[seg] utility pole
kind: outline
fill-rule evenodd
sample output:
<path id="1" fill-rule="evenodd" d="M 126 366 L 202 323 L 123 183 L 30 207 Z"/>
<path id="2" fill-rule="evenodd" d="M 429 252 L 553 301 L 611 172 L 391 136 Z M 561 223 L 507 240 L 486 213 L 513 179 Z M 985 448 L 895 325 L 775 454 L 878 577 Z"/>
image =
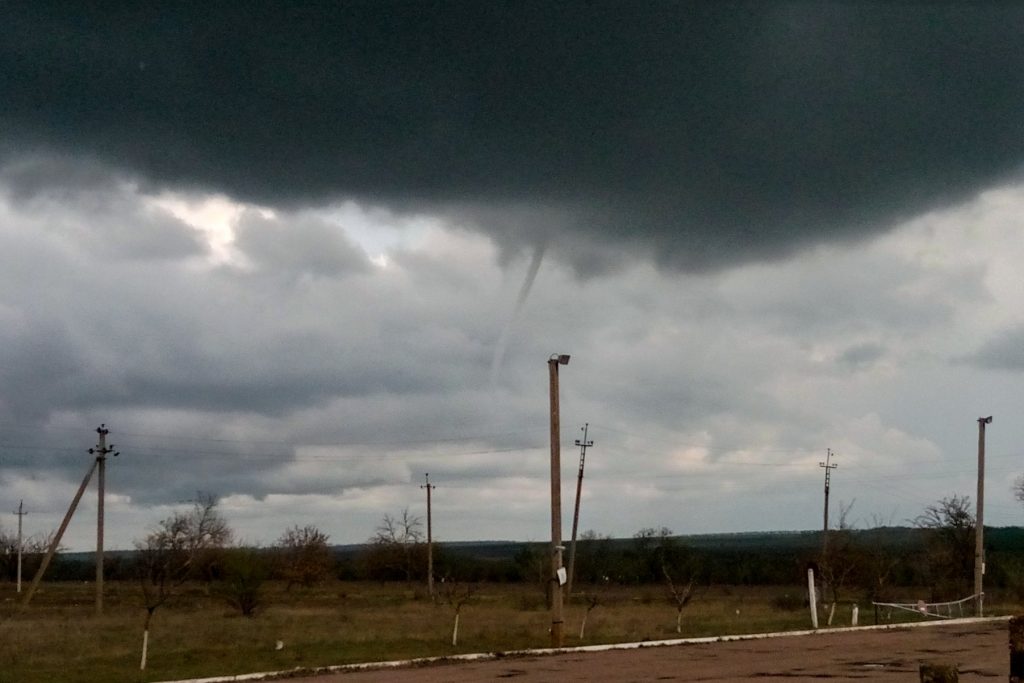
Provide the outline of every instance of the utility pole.
<path id="1" fill-rule="evenodd" d="M 108 447 L 106 443 L 106 437 L 109 432 L 103 423 L 96 431 L 99 436 L 98 445 L 94 448 L 89 449 L 89 453 L 95 455 L 98 472 L 97 536 L 96 565 L 96 588 L 95 609 L 97 617 L 102 615 L 103 609 L 104 575 L 104 509 L 105 487 L 105 461 L 108 454 L 119 455 L 114 450 L 113 443 Z"/>
<path id="2" fill-rule="evenodd" d="M 575 563 L 577 535 L 581 495 L 581 489 L 584 472 L 586 449 L 593 446 L 593 441 L 587 441 L 587 435 L 589 423 L 585 423 L 582 440 L 577 439 L 574 444 L 580 447 L 581 451 L 578 472 L 572 530 L 568 566 L 568 574 L 566 591 L 571 599 Z"/>
<path id="3" fill-rule="evenodd" d="M 20 500 L 18 509 L 15 513 L 18 517 L 17 546 L 17 587 L 16 592 L 21 594 L 22 574 L 23 535 L 22 532 L 22 518 L 28 513 L 23 510 L 23 500 Z"/>
<path id="4" fill-rule="evenodd" d="M 428 563 L 427 572 L 428 592 L 429 596 L 433 599 L 435 595 L 434 588 L 433 556 L 432 547 L 432 515 L 431 492 L 436 486 L 430 484 L 429 479 L 429 473 L 425 473 L 425 485 L 420 486 L 421 489 L 426 489 L 427 497 L 427 557 Z"/>
<path id="5" fill-rule="evenodd" d="M 829 499 L 831 470 L 837 468 L 838 464 L 830 462 L 833 454 L 831 449 L 827 449 L 827 456 L 825 462 L 819 462 L 819 466 L 825 469 L 824 488 L 824 515 L 823 538 L 823 554 L 827 551 L 828 544 L 829 512 Z"/>
<path id="6" fill-rule="evenodd" d="M 565 570 L 562 565 L 561 510 L 560 451 L 560 431 L 558 365 L 568 365 L 570 356 L 565 354 L 554 354 L 548 358 L 549 372 L 550 424 L 551 473 L 551 517 L 552 595 L 551 608 L 552 614 L 551 637 L 552 648 L 562 648 L 563 638 L 563 585 L 565 581 Z"/>
<path id="7" fill-rule="evenodd" d="M 992 423 L 992 416 L 977 419 L 979 427 L 978 448 L 978 462 L 975 545 L 974 590 L 976 600 L 976 617 L 983 617 L 983 577 L 985 568 L 984 557 L 984 524 L 983 520 L 984 506 L 984 472 L 985 438 L 986 425 Z"/>
<path id="8" fill-rule="evenodd" d="M 35 574 L 32 582 L 21 603 L 22 608 L 26 607 L 31 600 L 60 542 L 97 465 L 98 461 L 94 460 L 86 474 L 67 511 L 63 520 Z"/>

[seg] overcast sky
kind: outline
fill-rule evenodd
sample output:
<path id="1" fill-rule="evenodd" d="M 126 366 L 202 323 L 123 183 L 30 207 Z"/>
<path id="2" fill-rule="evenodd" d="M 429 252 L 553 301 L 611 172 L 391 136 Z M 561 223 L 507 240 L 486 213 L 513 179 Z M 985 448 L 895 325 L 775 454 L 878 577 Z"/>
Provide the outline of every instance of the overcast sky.
<path id="1" fill-rule="evenodd" d="M 1018 417 L 1024 385 L 1024 174 L 1024 5 L 940 3 L 374 2 L 294 6 L 284 2 L 116 8 L 18 3 L 0 9 L 0 499 L 7 531 L 23 498 L 27 534 L 56 528 L 88 466 L 101 422 L 121 454 L 107 466 L 107 547 L 126 547 L 200 492 L 214 494 L 241 541 L 270 545 L 290 525 L 316 524 L 336 543 L 364 542 L 385 513 L 425 514 L 424 473 L 434 485 L 434 536 L 440 540 L 549 539 L 548 356 L 572 354 L 561 374 L 563 503 L 568 533 L 583 424 L 590 438 L 580 527 L 622 537 L 652 525 L 692 533 L 821 528 L 825 451 L 833 450 L 832 520 L 850 503 L 852 525 L 905 524 L 943 496 L 976 494 L 978 418 L 989 415 L 985 522 L 1017 526 L 1024 515 L 1010 488 L 1024 468 L 1024 424 Z M 91 488 L 64 540 L 70 550 L 94 548 L 96 495 Z"/>

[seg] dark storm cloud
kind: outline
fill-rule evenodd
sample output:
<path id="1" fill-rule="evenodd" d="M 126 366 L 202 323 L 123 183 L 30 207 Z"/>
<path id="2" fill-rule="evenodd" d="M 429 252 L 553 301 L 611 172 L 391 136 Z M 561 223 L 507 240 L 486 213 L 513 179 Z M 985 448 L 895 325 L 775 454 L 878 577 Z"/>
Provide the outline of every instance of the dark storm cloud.
<path id="1" fill-rule="evenodd" d="M 965 359 L 969 363 L 978 367 L 994 370 L 1024 371 L 1024 327 L 1007 330 L 984 343 L 977 352 Z"/>
<path id="2" fill-rule="evenodd" d="M 231 3 L 108 6 L 29 3 L 7 4 L 0 19 L 1 152 L 12 156 L 42 150 L 91 155 L 160 184 L 213 189 L 275 205 L 350 197 L 392 205 L 477 213 L 540 206 L 554 219 L 535 228 L 484 226 L 509 248 L 568 232 L 552 249 L 565 252 L 569 237 L 656 258 L 674 267 L 699 268 L 779 254 L 813 241 L 859 237 L 913 212 L 957 200 L 1016 171 L 1024 155 L 1023 7 L 1015 4 L 904 3 L 455 2 Z"/>

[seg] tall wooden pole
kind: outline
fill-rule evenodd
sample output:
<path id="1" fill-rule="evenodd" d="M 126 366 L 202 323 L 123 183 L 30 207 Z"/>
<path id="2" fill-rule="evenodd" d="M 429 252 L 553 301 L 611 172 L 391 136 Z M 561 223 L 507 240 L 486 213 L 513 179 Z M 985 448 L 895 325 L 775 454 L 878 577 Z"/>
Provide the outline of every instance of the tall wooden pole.
<path id="1" fill-rule="evenodd" d="M 976 513 L 975 552 L 974 577 L 974 591 L 976 598 L 976 616 L 983 617 L 983 606 L 984 600 L 983 589 L 984 559 L 984 478 L 985 435 L 986 425 L 992 423 L 992 416 L 977 419 L 979 427 L 978 446 L 978 467 Z"/>
<path id="2" fill-rule="evenodd" d="M 569 355 L 556 355 L 549 357 L 550 440 L 551 458 L 551 519 L 552 595 L 551 608 L 552 614 L 551 637 L 552 647 L 561 648 L 563 641 L 563 580 L 564 570 L 562 565 L 561 512 L 560 449 L 560 430 L 558 364 L 567 365 L 569 361 Z"/>
<path id="3" fill-rule="evenodd" d="M 425 488 L 427 493 L 427 556 L 428 564 L 427 571 L 428 593 L 431 598 L 435 597 L 434 583 L 432 533 L 432 515 L 431 492 L 434 487 L 429 481 L 429 473 L 425 473 L 425 484 L 420 488 Z"/>

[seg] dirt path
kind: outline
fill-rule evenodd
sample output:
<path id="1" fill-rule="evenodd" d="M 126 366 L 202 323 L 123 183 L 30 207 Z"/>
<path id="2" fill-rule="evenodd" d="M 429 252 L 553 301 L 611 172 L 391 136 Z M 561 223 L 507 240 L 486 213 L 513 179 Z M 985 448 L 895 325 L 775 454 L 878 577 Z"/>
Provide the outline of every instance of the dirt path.
<path id="1" fill-rule="evenodd" d="M 447 663 L 420 667 L 335 673 L 302 680 L 318 683 L 355 683 L 378 682 L 454 683 L 515 679 L 524 681 L 560 683 L 585 680 L 734 682 L 782 679 L 790 683 L 837 683 L 873 681 L 909 683 L 919 681 L 918 666 L 923 662 L 958 665 L 961 683 L 1007 680 L 1009 663 L 1007 625 L 1004 620 L 934 625 L 918 628 L 825 633 L 754 640 L 648 647 L 637 649 L 520 656 L 491 660 Z"/>

